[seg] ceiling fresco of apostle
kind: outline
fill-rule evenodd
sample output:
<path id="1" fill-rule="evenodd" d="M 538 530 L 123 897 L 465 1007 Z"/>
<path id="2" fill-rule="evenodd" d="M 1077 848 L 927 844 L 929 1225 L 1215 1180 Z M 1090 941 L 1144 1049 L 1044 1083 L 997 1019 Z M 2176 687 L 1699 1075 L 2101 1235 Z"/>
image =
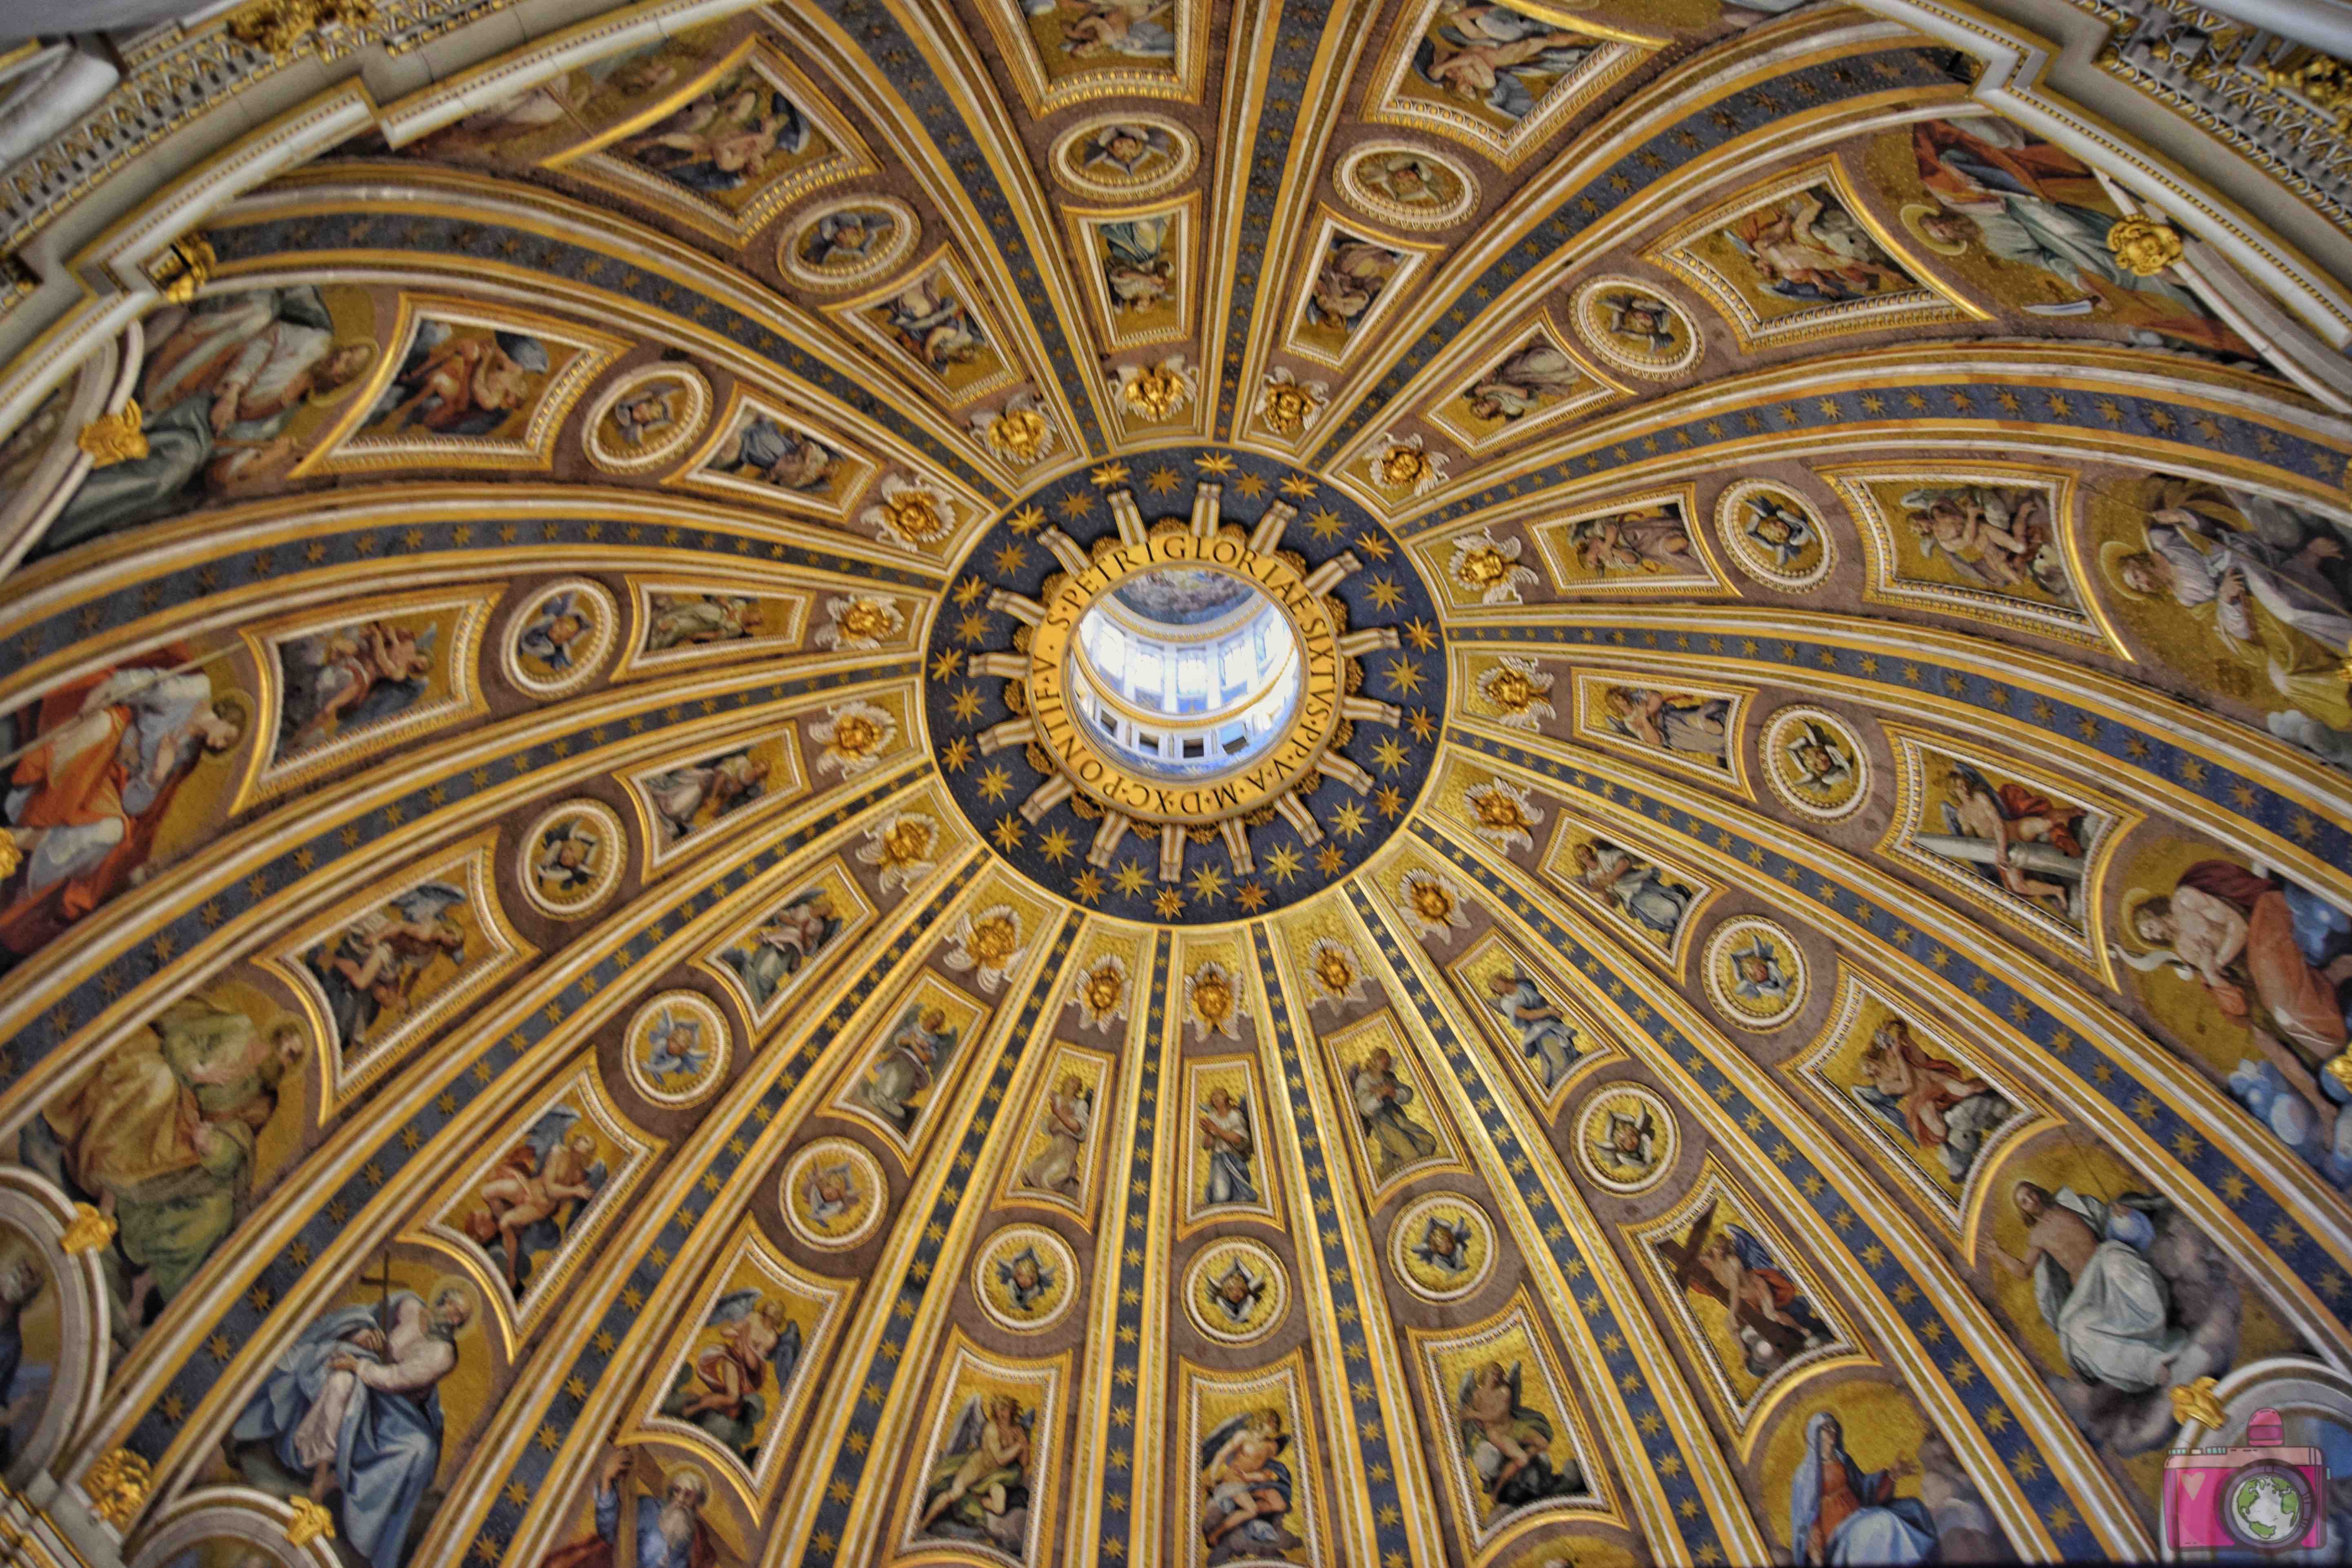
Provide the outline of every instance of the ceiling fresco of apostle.
<path id="1" fill-rule="evenodd" d="M 1462 1568 L 2148 1559 L 2160 1552 L 2167 1450 L 2240 1442 L 2263 1407 L 2345 1477 L 2305 1499 L 2323 1552 L 2352 1553 L 2352 381 L 2316 365 L 2352 334 L 2352 267 L 2203 220 L 1960 44 L 1891 2 L 791 0 L 515 10 L 420 2 L 372 21 L 319 5 L 274 43 L 245 12 L 188 26 L 247 60 L 234 136 L 154 143 L 0 278 L 0 1482 L 58 1553 L 147 1568 L 784 1568 L 784 1564 L 1341 1564 Z"/>

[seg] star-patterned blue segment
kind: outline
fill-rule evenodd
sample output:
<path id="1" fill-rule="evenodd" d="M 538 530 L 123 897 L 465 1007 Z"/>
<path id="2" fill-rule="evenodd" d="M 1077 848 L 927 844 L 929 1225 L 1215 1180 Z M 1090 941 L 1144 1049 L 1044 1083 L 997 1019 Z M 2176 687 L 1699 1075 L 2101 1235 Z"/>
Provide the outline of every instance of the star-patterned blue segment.
<path id="1" fill-rule="evenodd" d="M 1034 535 L 1049 522 L 1085 547 L 1117 533 L 1105 490 L 1090 472 L 1072 473 L 1028 497 L 976 541 L 931 628 L 924 695 L 932 743 L 955 800 L 999 854 L 1055 895 L 1127 918 L 1162 924 L 1216 924 L 1284 906 L 1340 880 L 1388 839 L 1425 785 L 1445 708 L 1447 664 L 1437 611 L 1425 584 L 1391 536 L 1360 506 L 1276 459 L 1206 445 L 1158 450 L 1137 456 L 1115 486 L 1131 490 L 1146 520 L 1189 517 L 1196 482 L 1222 484 L 1223 521 L 1248 529 L 1277 501 L 1297 508 L 1278 545 L 1312 569 L 1347 551 L 1362 564 L 1331 591 L 1347 608 L 1347 630 L 1396 627 L 1401 645 L 1362 655 L 1360 694 L 1403 709 L 1401 726 L 1359 720 L 1339 750 L 1374 780 L 1368 794 L 1324 778 L 1304 797 L 1324 836 L 1309 844 L 1280 816 L 1246 825 L 1254 869 L 1237 875 L 1223 845 L 1213 839 L 1187 843 L 1180 880 L 1160 882 L 1158 837 L 1129 833 L 1107 869 L 1086 864 L 1100 817 L 1081 815 L 1076 800 L 1061 802 L 1032 824 L 1019 808 L 1049 778 L 1020 746 L 981 756 L 977 740 L 989 727 L 1012 716 L 1004 679 L 967 674 L 977 654 L 1016 650 L 1017 619 L 987 608 L 990 590 L 1003 588 L 1040 601 L 1060 564 Z"/>
<path id="2" fill-rule="evenodd" d="M 1112 1406 L 1109 1415 L 1110 1447 L 1103 1461 L 1101 1540 L 1097 1555 L 1106 1563 L 1128 1558 L 1139 1435 L 1135 1427 L 1135 1401 L 1141 1376 L 1143 1307 L 1151 1290 L 1148 1247 L 1160 1093 L 1161 1040 L 1165 1023 L 1171 936 L 1163 931 L 1156 938 L 1145 1042 L 1139 1062 L 1139 1103 L 1122 1222 L 1115 1239 L 1106 1239 L 1104 1257 L 1118 1249 L 1118 1288 L 1117 1324 L 1110 1347 Z"/>

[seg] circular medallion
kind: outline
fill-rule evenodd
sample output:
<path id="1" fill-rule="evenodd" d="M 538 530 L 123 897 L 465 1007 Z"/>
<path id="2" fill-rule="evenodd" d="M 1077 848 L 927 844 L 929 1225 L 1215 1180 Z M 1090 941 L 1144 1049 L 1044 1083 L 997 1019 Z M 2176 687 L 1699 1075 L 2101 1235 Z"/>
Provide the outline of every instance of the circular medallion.
<path id="1" fill-rule="evenodd" d="M 725 1073 L 732 1038 L 721 1012 L 707 998 L 694 991 L 676 990 L 660 995 L 641 1007 L 629 1024 L 625 1051 L 625 1069 L 630 1083 L 648 1100 L 665 1106 L 688 1106 L 707 1096 Z"/>
<path id="2" fill-rule="evenodd" d="M 597 582 L 573 578 L 552 585 L 524 601 L 522 610 L 509 621 L 501 650 L 502 666 L 509 679 L 522 691 L 535 697 L 549 698 L 568 695 L 586 685 L 595 675 L 616 642 L 618 613 L 613 596 Z"/>
<path id="3" fill-rule="evenodd" d="M 1582 1170 L 1596 1184 L 1612 1192 L 1634 1195 L 1656 1185 L 1672 1168 L 1680 1145 L 1676 1123 L 1665 1104 L 1648 1090 L 1631 1082 L 1612 1082 L 1596 1091 L 1587 1102 L 1577 1124 L 1576 1144 Z"/>
<path id="4" fill-rule="evenodd" d="M 1056 178 L 1074 193 L 1121 201 L 1153 194 L 1175 187 L 1191 174 L 1200 161 L 1199 145 L 1191 133 L 1174 120 L 1158 115 L 1124 111 L 1084 120 L 1055 140 L 1049 159 Z"/>
<path id="5" fill-rule="evenodd" d="M 1835 541 L 1807 501 L 1789 489 L 1768 481 L 1746 480 L 1729 486 L 1717 502 L 1716 527 L 1735 565 L 1762 585 L 1799 592 L 1821 583 L 1836 563 Z"/>
<path id="6" fill-rule="evenodd" d="M 1800 705 L 1776 709 L 1764 725 L 1760 745 L 1762 768 L 1771 790 L 1795 811 L 1819 821 L 1836 821 L 1854 813 L 1870 796 L 1870 758 L 1855 732 L 1844 720 L 1820 708 Z"/>
<path id="7" fill-rule="evenodd" d="M 618 814 L 601 801 L 584 799 L 563 802 L 543 814 L 522 838 L 518 872 L 528 902 L 544 913 L 562 918 L 575 918 L 599 906 L 619 883 L 626 841 Z"/>
<path id="8" fill-rule="evenodd" d="M 1482 1208 L 1466 1198 L 1442 1193 L 1424 1197 L 1405 1208 L 1393 1224 L 1390 1244 L 1391 1262 L 1399 1278 L 1412 1293 L 1434 1303 L 1457 1300 L 1471 1294 L 1486 1281 L 1494 1264 L 1494 1225 Z"/>
<path id="9" fill-rule="evenodd" d="M 1211 448 L 1171 448 L 1063 476 L 1025 497 L 974 542 L 927 649 L 925 694 L 931 734 L 957 802 L 1003 857 L 1055 894 L 1127 918 L 1183 924 L 1220 923 L 1286 904 L 1338 881 L 1386 841 L 1424 786 L 1445 710 L 1447 670 L 1436 609 L 1413 564 L 1383 528 L 1354 503 L 1275 459 Z"/>
<path id="10" fill-rule="evenodd" d="M 1474 177 L 1457 163 L 1433 152 L 1401 141 L 1381 141 L 1364 143 L 1345 155 L 1340 166 L 1338 183 L 1348 198 L 1367 214 L 1410 229 L 1444 228 L 1465 217 L 1477 202 L 1478 189 Z"/>
<path id="11" fill-rule="evenodd" d="M 974 1293 L 991 1320 L 1013 1332 L 1033 1333 L 1049 1327 L 1066 1314 L 1077 1298 L 1077 1261 L 1071 1249 L 1058 1235 L 1042 1227 L 1013 1226 L 996 1232 L 977 1252 L 972 1281 Z"/>
<path id="12" fill-rule="evenodd" d="M 593 403 L 585 420 L 583 444 L 593 464 L 608 473 L 629 474 L 652 470 L 668 462 L 701 433 L 713 403 L 709 385 L 699 372 L 687 364 L 672 361 L 647 365 L 619 379 Z"/>
<path id="13" fill-rule="evenodd" d="M 1797 1015 L 1807 996 L 1806 963 L 1792 937 L 1777 924 L 1757 917 L 1737 917 L 1718 926 L 1706 946 L 1703 967 L 1707 991 L 1717 1010 L 1736 1026 L 1753 1031 L 1767 1031 L 1781 1027 Z"/>
<path id="14" fill-rule="evenodd" d="M 1248 1343 L 1263 1337 L 1281 1321 L 1286 1309 L 1287 1286 L 1281 1263 L 1268 1249 L 1248 1239 L 1230 1239 L 1211 1243 L 1193 1261 L 1185 1276 L 1184 1301 L 1192 1322 L 1209 1338 L 1229 1344 Z"/>
<path id="15" fill-rule="evenodd" d="M 793 280 L 818 289 L 837 290 L 881 277 L 911 252 L 919 239 L 920 225 L 915 212 L 903 202 L 883 195 L 861 193 L 845 196 L 815 207 L 788 231 L 778 248 L 779 268 Z"/>
<path id="16" fill-rule="evenodd" d="M 810 1246 L 826 1249 L 846 1249 L 858 1244 L 880 1224 L 887 1191 L 879 1164 L 862 1146 L 843 1138 L 824 1138 L 803 1148 L 790 1161 L 781 1180 L 780 1197 L 784 1218 L 795 1236 Z"/>
<path id="17" fill-rule="evenodd" d="M 1612 366 L 1642 376 L 1663 379 L 1677 375 L 1697 362 L 1704 346 L 1686 312 L 1652 286 L 1629 277 L 1606 276 L 1592 278 L 1577 287 L 1570 308 L 1579 333 L 1596 354 Z"/>

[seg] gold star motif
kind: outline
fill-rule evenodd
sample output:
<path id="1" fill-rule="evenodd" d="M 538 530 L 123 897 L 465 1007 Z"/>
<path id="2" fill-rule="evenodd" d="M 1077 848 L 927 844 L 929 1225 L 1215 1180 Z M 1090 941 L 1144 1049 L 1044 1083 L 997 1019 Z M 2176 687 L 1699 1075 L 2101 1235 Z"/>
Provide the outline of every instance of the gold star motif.
<path id="1" fill-rule="evenodd" d="M 1294 474 L 1282 480 L 1281 488 L 1286 495 L 1301 498 L 1310 498 L 1314 496 L 1316 488 L 1314 482 L 1303 476 Z"/>
<path id="2" fill-rule="evenodd" d="M 1332 830 L 1343 837 L 1352 839 L 1361 835 L 1368 821 L 1361 809 L 1351 801 L 1342 804 L 1331 820 Z"/>
<path id="3" fill-rule="evenodd" d="M 1394 609 L 1402 601 L 1404 592 L 1394 581 L 1385 576 L 1372 578 L 1368 587 L 1368 595 L 1380 609 L 1386 610 Z"/>
<path id="4" fill-rule="evenodd" d="M 1108 486 L 1124 483 L 1128 479 L 1129 471 L 1124 463 L 1113 462 L 1097 466 L 1092 470 L 1090 476 L 1093 483 L 1098 486 Z"/>
<path id="5" fill-rule="evenodd" d="M 1226 874 L 1211 865 L 1203 865 L 1197 870 L 1191 881 L 1195 895 L 1204 901 L 1213 901 L 1222 895 L 1226 884 Z"/>
<path id="6" fill-rule="evenodd" d="M 1057 864 L 1073 853 L 1073 839 L 1066 830 L 1057 826 L 1042 837 L 1039 845 L 1040 852 L 1050 862 Z"/>
<path id="7" fill-rule="evenodd" d="M 1417 666 L 1409 660 L 1391 660 L 1385 674 L 1391 689 L 1407 695 L 1417 695 L 1424 680 Z"/>
<path id="8" fill-rule="evenodd" d="M 1072 894 L 1083 903 L 1092 904 L 1098 901 L 1104 894 L 1104 882 L 1097 870 L 1088 867 L 1075 878 L 1072 884 Z"/>
<path id="9" fill-rule="evenodd" d="M 1000 848 L 1009 852 L 1020 847 L 1024 838 L 1024 830 L 1020 819 L 1012 815 L 1003 816 L 991 832 Z"/>
<path id="10" fill-rule="evenodd" d="M 1376 792 L 1374 798 L 1376 805 L 1384 818 L 1392 819 L 1400 815 L 1404 806 L 1404 800 L 1401 792 L 1394 786 L 1383 785 Z"/>
<path id="11" fill-rule="evenodd" d="M 1209 454 L 1193 458 L 1196 467 L 1207 474 L 1221 476 L 1234 472 L 1237 465 L 1232 457 L 1223 454 Z"/>
<path id="12" fill-rule="evenodd" d="M 1402 769 L 1410 760 L 1409 755 L 1394 737 L 1383 737 L 1374 748 L 1375 760 L 1384 772 L 1395 772 Z"/>
<path id="13" fill-rule="evenodd" d="M 949 771 L 959 772 L 971 762 L 973 747 L 969 737 L 960 736 L 955 737 L 941 750 L 940 758 L 943 767 Z"/>
<path id="14" fill-rule="evenodd" d="M 1009 774 L 1001 765 L 992 765 L 980 776 L 977 782 L 981 790 L 992 804 L 1001 801 L 1010 792 L 1011 781 Z"/>
<path id="15" fill-rule="evenodd" d="M 1266 904 L 1270 895 L 1267 890 L 1259 883 L 1252 881 L 1241 884 L 1235 892 L 1236 901 L 1244 913 L 1255 913 Z"/>
<path id="16" fill-rule="evenodd" d="M 931 677 L 940 681 L 953 677 L 961 672 L 964 655 L 963 650 L 951 648 L 944 650 L 933 659 L 930 670 Z"/>
<path id="17" fill-rule="evenodd" d="M 1427 711 L 1415 708 L 1409 711 L 1406 720 L 1407 727 L 1418 741 L 1425 743 L 1433 738 L 1436 727 L 1434 719 Z"/>
<path id="18" fill-rule="evenodd" d="M 975 687 L 966 685 L 956 692 L 950 700 L 950 710 L 954 717 L 961 721 L 970 722 L 977 717 L 982 706 L 982 699 Z"/>
<path id="19" fill-rule="evenodd" d="M 1057 504 L 1058 508 L 1066 519 L 1075 519 L 1086 517 L 1092 508 L 1092 497 L 1084 491 L 1074 491 L 1062 498 Z"/>
<path id="20" fill-rule="evenodd" d="M 1327 542 L 1338 535 L 1341 528 L 1340 520 L 1337 513 L 1328 508 L 1322 508 L 1310 515 L 1307 526 L 1319 542 Z"/>
<path id="21" fill-rule="evenodd" d="M 1244 474 L 1234 482 L 1236 493 L 1246 498 L 1256 499 L 1264 494 L 1266 488 L 1266 481 L 1256 474 Z"/>
<path id="22" fill-rule="evenodd" d="M 1123 895 L 1133 896 L 1140 893 L 1150 880 L 1149 874 L 1140 864 L 1132 860 L 1120 863 L 1114 874 L 1113 883 Z"/>
<path id="23" fill-rule="evenodd" d="M 1355 547 L 1374 562 L 1385 562 L 1392 553 L 1393 546 L 1386 537 L 1364 529 L 1357 535 L 1354 541 Z"/>
<path id="24" fill-rule="evenodd" d="M 989 618 L 984 612 L 970 612 L 959 620 L 957 636 L 966 643 L 976 643 L 985 639 L 988 634 Z"/>
<path id="25" fill-rule="evenodd" d="M 953 599 L 960 607 L 969 607 L 986 593 L 988 585 L 981 580 L 971 577 L 967 577 L 959 581 L 952 592 Z"/>
<path id="26" fill-rule="evenodd" d="M 1327 877 L 1336 875 L 1342 870 L 1346 860 L 1343 853 L 1336 845 L 1327 844 L 1317 851 L 1316 861 L 1318 871 Z"/>
<path id="27" fill-rule="evenodd" d="M 1033 503 L 1022 507 L 1011 515 L 1007 521 L 1015 532 L 1025 536 L 1042 527 L 1045 521 L 1045 515 L 1041 507 Z"/>
<path id="28" fill-rule="evenodd" d="M 999 575 L 1008 576 L 1019 570 L 1025 562 L 1025 551 L 1018 542 L 1008 542 L 994 553 L 993 561 Z"/>
<path id="29" fill-rule="evenodd" d="M 1290 845 L 1283 845 L 1270 853 L 1266 862 L 1267 874 L 1286 886 L 1303 868 L 1303 859 L 1297 848 Z"/>
<path id="30" fill-rule="evenodd" d="M 1175 489 L 1181 482 L 1180 476 L 1172 466 L 1163 464 L 1147 476 L 1146 482 L 1154 494 L 1164 495 Z"/>
<path id="31" fill-rule="evenodd" d="M 1172 888 L 1163 888 L 1154 900 L 1154 906 L 1159 915 L 1163 918 L 1172 918 L 1183 910 L 1183 898 Z"/>
<path id="32" fill-rule="evenodd" d="M 1436 630 L 1416 616 L 1401 629 L 1403 636 L 1417 651 L 1428 652 L 1436 646 L 1438 639 Z"/>

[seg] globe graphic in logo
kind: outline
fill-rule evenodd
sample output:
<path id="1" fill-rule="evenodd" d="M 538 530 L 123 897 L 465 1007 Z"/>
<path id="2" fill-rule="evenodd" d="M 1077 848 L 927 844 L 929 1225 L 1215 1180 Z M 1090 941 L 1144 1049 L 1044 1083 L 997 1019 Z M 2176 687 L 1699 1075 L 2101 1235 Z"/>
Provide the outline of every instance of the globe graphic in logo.
<path id="1" fill-rule="evenodd" d="M 2256 1547 L 2284 1547 L 2300 1537 L 2307 1529 L 2305 1495 L 2286 1476 L 2265 1468 L 2243 1472 L 2224 1494 L 2223 1506 L 2231 1533 L 2246 1544 Z"/>

